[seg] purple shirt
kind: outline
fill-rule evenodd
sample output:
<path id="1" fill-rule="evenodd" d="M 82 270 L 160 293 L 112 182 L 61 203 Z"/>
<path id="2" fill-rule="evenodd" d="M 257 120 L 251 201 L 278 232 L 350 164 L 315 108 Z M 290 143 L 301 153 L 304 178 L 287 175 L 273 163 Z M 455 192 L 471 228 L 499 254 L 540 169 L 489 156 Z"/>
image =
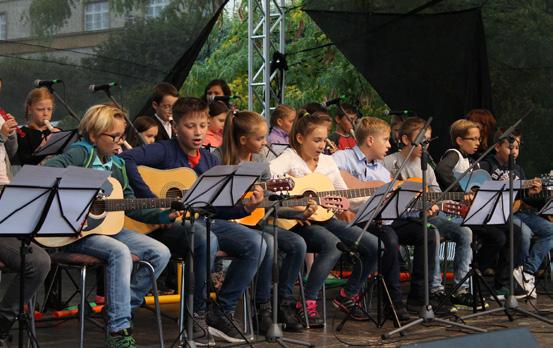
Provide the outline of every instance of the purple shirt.
<path id="1" fill-rule="evenodd" d="M 289 144 L 289 137 L 288 133 L 284 131 L 284 130 L 277 126 L 273 126 L 270 133 L 268 136 L 268 142 L 271 144 Z"/>

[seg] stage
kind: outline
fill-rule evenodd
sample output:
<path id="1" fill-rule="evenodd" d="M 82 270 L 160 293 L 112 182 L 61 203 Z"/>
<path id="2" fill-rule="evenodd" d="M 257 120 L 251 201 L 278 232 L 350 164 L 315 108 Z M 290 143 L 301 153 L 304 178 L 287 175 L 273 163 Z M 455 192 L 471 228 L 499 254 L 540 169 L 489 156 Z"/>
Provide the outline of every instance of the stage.
<path id="1" fill-rule="evenodd" d="M 285 333 L 286 337 L 308 341 L 319 347 L 343 347 L 349 344 L 353 345 L 394 347 L 404 344 L 432 340 L 443 339 L 454 336 L 466 334 L 454 328 L 445 328 L 439 325 L 417 326 L 409 331 L 404 338 L 397 336 L 384 341 L 379 338 L 382 334 L 393 329 L 392 323 L 388 321 L 383 329 L 377 329 L 372 322 L 348 322 L 341 333 L 336 333 L 334 328 L 342 318 L 341 312 L 337 312 L 329 302 L 327 307 L 329 311 L 327 327 L 323 329 L 316 329 L 306 330 L 302 333 Z M 541 347 L 550 347 L 553 343 L 553 327 L 531 318 L 517 317 L 512 323 L 502 312 L 497 314 L 485 316 L 475 319 L 467 320 L 467 324 L 476 326 L 490 331 L 512 328 L 525 327 L 529 329 Z M 41 321 L 37 323 L 37 330 L 40 347 L 78 347 L 79 324 L 77 319 L 62 321 Z M 155 318 L 152 312 L 145 308 L 141 308 L 135 313 L 134 322 L 134 336 L 139 347 L 159 347 L 155 322 Z M 171 347 L 177 334 L 177 323 L 168 317 L 176 317 L 178 310 L 178 304 L 163 304 L 162 309 L 167 316 L 163 318 L 163 323 L 166 347 Z M 85 347 L 104 347 L 104 332 L 87 321 L 85 337 Z M 551 311 L 552 315 L 547 315 L 548 319 L 553 319 L 553 300 L 543 292 L 542 280 L 539 284 L 540 293 L 537 304 L 541 311 Z M 2 276 L 1 294 L 12 275 L 6 274 Z M 260 336 L 259 341 L 254 344 L 258 347 L 264 347 L 277 346 L 263 342 Z M 532 311 L 533 307 L 521 300 L 520 306 Z M 328 290 L 329 299 L 334 295 L 335 290 Z M 70 284 L 66 279 L 63 286 L 70 289 Z M 457 314 L 464 315 L 470 313 L 466 311 L 461 311 Z M 94 284 L 92 276 L 88 284 Z M 12 330 L 15 338 L 17 336 L 16 330 Z M 241 319 L 241 312 L 236 316 Z M 78 299 L 72 299 L 75 304 Z"/>

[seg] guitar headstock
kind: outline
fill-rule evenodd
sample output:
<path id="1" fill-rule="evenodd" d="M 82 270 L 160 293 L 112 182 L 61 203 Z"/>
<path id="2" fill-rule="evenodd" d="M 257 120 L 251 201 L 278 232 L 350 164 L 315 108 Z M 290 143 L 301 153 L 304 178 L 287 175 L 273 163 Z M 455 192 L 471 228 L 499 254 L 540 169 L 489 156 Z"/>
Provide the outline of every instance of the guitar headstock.
<path id="1" fill-rule="evenodd" d="M 295 183 L 293 179 L 289 177 L 285 177 L 287 178 L 277 178 L 271 179 L 266 182 L 266 190 L 273 192 L 288 191 L 290 191 L 294 189 Z"/>
<path id="2" fill-rule="evenodd" d="M 542 185 L 544 188 L 548 188 L 553 187 L 553 170 L 552 172 L 545 174 L 540 175 L 539 179 L 540 177 L 542 184 Z"/>
<path id="3" fill-rule="evenodd" d="M 327 209 L 340 210 L 345 210 L 349 209 L 350 205 L 350 203 L 348 199 L 344 197 L 338 196 L 327 196 L 323 197 L 319 197 L 319 205 Z"/>
<path id="4" fill-rule="evenodd" d="M 445 201 L 441 203 L 440 210 L 448 214 L 450 214 L 460 216 L 464 218 L 467 214 L 470 208 L 470 206 L 466 204 L 461 202 L 449 201 Z"/>

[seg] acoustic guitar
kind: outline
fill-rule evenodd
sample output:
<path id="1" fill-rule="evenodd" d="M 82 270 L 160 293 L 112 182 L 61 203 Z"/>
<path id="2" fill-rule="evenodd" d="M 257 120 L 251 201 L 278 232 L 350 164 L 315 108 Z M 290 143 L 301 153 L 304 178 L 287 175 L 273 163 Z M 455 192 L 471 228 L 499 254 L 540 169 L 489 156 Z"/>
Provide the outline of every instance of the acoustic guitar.
<path id="1" fill-rule="evenodd" d="M 123 195 L 123 190 L 118 180 L 110 177 L 103 186 L 101 192 L 90 208 L 86 223 L 79 236 L 63 237 L 38 237 L 34 240 L 42 246 L 52 248 L 62 247 L 70 244 L 90 235 L 114 235 L 120 232 L 124 225 L 124 210 L 130 210 L 152 208 L 170 208 L 176 201 L 171 198 L 162 199 L 158 198 L 137 198 L 125 199 Z"/>
<path id="2" fill-rule="evenodd" d="M 182 199 L 185 190 L 190 188 L 196 180 L 197 176 L 194 170 L 189 168 L 184 167 L 173 169 L 167 169 L 163 170 L 144 166 L 138 166 L 138 171 L 143 180 L 153 193 L 158 197 L 171 199 L 176 201 Z M 143 223 L 126 216 L 124 222 L 124 227 L 128 229 L 139 233 L 146 234 L 161 228 L 161 225 Z"/>

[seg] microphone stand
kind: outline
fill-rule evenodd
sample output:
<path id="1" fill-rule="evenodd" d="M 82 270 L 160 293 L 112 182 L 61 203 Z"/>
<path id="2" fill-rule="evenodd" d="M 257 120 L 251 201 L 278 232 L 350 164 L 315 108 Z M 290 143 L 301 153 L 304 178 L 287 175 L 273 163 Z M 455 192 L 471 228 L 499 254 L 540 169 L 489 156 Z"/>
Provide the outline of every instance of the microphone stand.
<path id="1" fill-rule="evenodd" d="M 144 138 L 141 133 L 137 130 L 135 126 L 131 121 L 127 114 L 128 113 L 123 113 L 124 116 L 126 121 L 130 128 L 135 134 L 141 146 L 146 144 L 146 142 Z M 109 89 L 104 89 L 104 91 L 109 99 L 120 109 L 123 110 L 122 105 L 118 103 L 116 99 L 112 96 L 110 89 L 108 88 Z"/>
<path id="2" fill-rule="evenodd" d="M 370 225 L 376 218 L 387 203 L 389 194 L 393 189 L 402 171 L 416 146 L 412 146 L 408 153 L 407 157 L 403 161 L 391 180 L 376 207 L 372 212 L 359 235 L 351 247 L 349 247 L 348 253 L 351 255 L 357 255 L 360 242 L 363 236 L 367 231 Z M 376 321 L 369 316 L 369 317 L 378 327 L 382 327 L 384 323 L 381 319 L 381 309 L 380 305 L 381 299 L 379 296 L 381 295 L 380 285 L 383 285 L 387 295 L 391 307 L 394 314 L 394 319 L 396 327 L 402 327 L 388 292 L 387 287 L 381 273 L 381 248 L 380 246 L 381 242 L 380 233 L 378 233 L 378 251 L 377 266 L 379 269 L 379 276 L 377 279 L 377 319 Z M 421 143 L 424 139 L 424 135 L 432 119 L 431 117 L 422 129 L 420 130 L 415 142 Z M 345 323 L 351 316 L 351 311 L 342 321 L 337 328 L 339 332 L 343 327 Z M 343 251 L 345 245 L 341 242 L 337 243 L 337 248 Z M 401 331 L 400 335 L 404 335 Z"/>
<path id="3" fill-rule="evenodd" d="M 280 196 L 281 198 L 273 202 L 267 210 L 266 215 L 259 221 L 262 223 L 272 214 L 274 219 L 273 224 L 273 236 L 274 240 L 273 247 L 272 281 L 272 324 L 267 331 L 265 337 L 267 342 L 272 343 L 276 343 L 283 347 L 287 347 L 286 343 L 294 344 L 309 347 L 315 347 L 315 345 L 311 343 L 299 340 L 284 337 L 281 327 L 278 323 L 278 287 L 279 279 L 278 256 L 278 229 L 276 223 L 278 216 L 278 208 L 284 200 L 291 199 L 285 196 Z"/>
<path id="4" fill-rule="evenodd" d="M 72 117 L 78 122 L 80 122 L 80 118 L 77 115 L 72 109 L 58 93 L 54 90 L 52 85 L 48 85 L 50 86 L 46 86 L 51 94 L 54 95 L 55 99 L 61 103 L 67 111 L 71 117 Z"/>
<path id="5" fill-rule="evenodd" d="M 353 121 L 351 117 L 348 115 L 339 100 L 337 104 L 343 114 L 350 123 L 352 126 L 352 128 L 350 128 L 349 132 L 354 139 L 355 139 L 355 126 Z"/>
<path id="6" fill-rule="evenodd" d="M 432 120 L 431 116 L 420 131 L 412 146 L 411 150 L 420 145 L 422 148 L 421 165 L 422 175 L 422 205 L 423 241 L 424 269 L 424 299 L 425 303 L 419 314 L 419 318 L 404 326 L 382 335 L 382 339 L 387 339 L 395 334 L 400 333 L 414 326 L 435 323 L 447 326 L 455 326 L 462 329 L 466 329 L 479 332 L 487 332 L 482 329 L 440 318 L 436 318 L 433 309 L 429 302 L 429 281 L 428 246 L 428 238 L 427 203 L 427 178 L 428 156 L 424 138 L 427 130 Z M 410 157 L 412 150 L 402 164 L 404 166 L 406 162 Z M 396 175 L 401 172 L 401 168 Z"/>

